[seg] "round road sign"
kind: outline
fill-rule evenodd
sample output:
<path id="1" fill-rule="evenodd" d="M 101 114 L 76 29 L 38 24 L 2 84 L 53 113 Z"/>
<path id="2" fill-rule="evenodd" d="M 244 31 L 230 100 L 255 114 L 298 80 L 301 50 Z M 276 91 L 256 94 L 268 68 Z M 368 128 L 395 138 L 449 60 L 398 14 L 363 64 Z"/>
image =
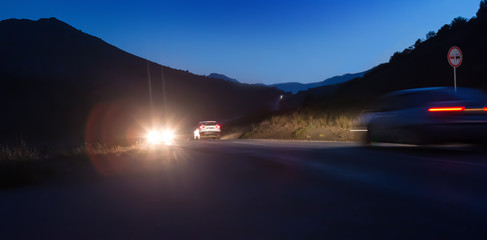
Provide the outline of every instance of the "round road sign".
<path id="1" fill-rule="evenodd" d="M 455 46 L 452 46 L 448 52 L 448 56 L 447 54 L 449 64 L 453 67 L 456 68 L 460 66 L 462 62 L 463 58 L 462 52 L 461 51 L 459 47 Z"/>

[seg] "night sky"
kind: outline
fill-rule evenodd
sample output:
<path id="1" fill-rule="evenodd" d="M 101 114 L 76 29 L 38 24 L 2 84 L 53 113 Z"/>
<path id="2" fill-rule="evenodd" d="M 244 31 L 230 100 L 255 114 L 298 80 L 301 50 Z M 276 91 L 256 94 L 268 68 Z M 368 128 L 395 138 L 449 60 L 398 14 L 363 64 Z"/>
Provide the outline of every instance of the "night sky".
<path id="1" fill-rule="evenodd" d="M 402 1 L 380 0 L 361 1 L 341 0 L 310 1 L 305 0 L 287 1 L 220 0 L 186 1 L 122 1 L 65 1 L 34 1 L 17 0 L 0 2 L 0 20 L 15 18 L 36 19 L 54 17 L 128 52 L 164 65 L 206 76 L 213 72 L 221 73 L 246 83 L 315 82 L 337 75 L 364 71 L 388 60 L 395 51 L 401 51 L 411 45 L 419 38 L 424 39 L 427 31 L 437 31 L 442 25 L 450 23 L 453 18 L 460 16 L 469 19 L 474 16 L 479 7 L 480 0 L 414 0 Z"/>

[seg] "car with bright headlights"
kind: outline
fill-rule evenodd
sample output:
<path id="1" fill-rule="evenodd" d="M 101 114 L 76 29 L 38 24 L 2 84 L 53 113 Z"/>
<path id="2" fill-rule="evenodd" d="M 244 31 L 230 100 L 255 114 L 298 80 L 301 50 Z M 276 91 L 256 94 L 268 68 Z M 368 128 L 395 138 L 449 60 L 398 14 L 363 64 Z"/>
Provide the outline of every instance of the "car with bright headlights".
<path id="1" fill-rule="evenodd" d="M 146 135 L 146 142 L 151 145 L 158 145 L 163 144 L 168 145 L 172 145 L 175 137 L 172 129 L 168 129 L 162 130 L 158 129 L 154 129 L 149 131 Z"/>
<path id="2" fill-rule="evenodd" d="M 365 130 L 364 143 L 369 144 L 377 142 L 416 144 L 431 144 L 462 143 L 485 144 L 487 140 L 487 98 L 484 92 L 476 89 L 466 88 L 435 87 L 433 88 L 420 88 L 397 91 L 382 97 L 374 109 L 366 112 L 359 118 L 359 127 Z"/>
<path id="3" fill-rule="evenodd" d="M 216 121 L 200 121 L 197 126 L 193 133 L 193 139 L 198 140 L 205 138 L 220 139 L 221 131 L 221 125 Z"/>

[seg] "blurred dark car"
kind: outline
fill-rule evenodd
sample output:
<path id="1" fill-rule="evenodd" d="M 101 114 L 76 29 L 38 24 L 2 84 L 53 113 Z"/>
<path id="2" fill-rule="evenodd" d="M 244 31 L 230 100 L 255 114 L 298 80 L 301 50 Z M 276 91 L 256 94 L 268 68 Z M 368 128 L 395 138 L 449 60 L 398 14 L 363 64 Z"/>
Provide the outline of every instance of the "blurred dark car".
<path id="1" fill-rule="evenodd" d="M 487 97 L 485 93 L 479 90 L 467 88 L 457 88 L 457 92 L 451 87 L 439 87 L 435 88 L 421 88 L 397 91 L 384 96 L 374 110 L 364 113 L 359 119 L 359 126 L 367 130 L 364 139 L 364 143 L 382 142 L 416 144 L 434 144 L 457 143 L 485 144 L 487 140 Z"/>

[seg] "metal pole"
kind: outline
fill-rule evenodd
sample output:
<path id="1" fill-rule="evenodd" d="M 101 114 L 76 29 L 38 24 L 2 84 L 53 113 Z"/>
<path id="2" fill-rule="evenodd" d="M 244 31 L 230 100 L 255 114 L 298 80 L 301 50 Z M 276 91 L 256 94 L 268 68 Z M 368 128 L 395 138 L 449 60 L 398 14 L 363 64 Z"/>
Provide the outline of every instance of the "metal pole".
<path id="1" fill-rule="evenodd" d="M 166 94 L 166 90 L 164 74 L 163 68 L 164 68 L 161 64 L 161 74 L 162 84 L 163 96 L 164 112 L 168 111 L 167 110 L 167 105 Z"/>
<path id="2" fill-rule="evenodd" d="M 164 106 L 163 113 L 165 124 L 167 128 L 167 105 L 166 94 L 166 90 L 164 74 L 163 68 L 164 68 L 161 64 L 161 78 L 162 84 L 163 98 L 163 102 Z"/>
<path id="3" fill-rule="evenodd" d="M 454 91 L 456 92 L 457 91 L 456 76 L 456 67 L 454 67 Z"/>
<path id="4" fill-rule="evenodd" d="M 152 121 L 154 121 L 153 110 L 153 101 L 152 96 L 151 81 L 150 68 L 150 64 L 148 60 L 147 61 L 147 66 L 148 82 L 149 89 L 150 101 L 150 109 Z"/>

